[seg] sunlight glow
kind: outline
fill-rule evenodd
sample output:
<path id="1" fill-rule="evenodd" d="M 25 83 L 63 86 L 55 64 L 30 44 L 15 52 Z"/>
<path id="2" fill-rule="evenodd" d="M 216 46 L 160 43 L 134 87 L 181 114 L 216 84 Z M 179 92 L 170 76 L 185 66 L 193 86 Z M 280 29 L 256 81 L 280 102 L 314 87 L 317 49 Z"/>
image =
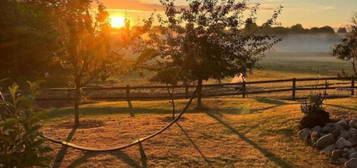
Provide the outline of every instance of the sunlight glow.
<path id="1" fill-rule="evenodd" d="M 110 23 L 113 28 L 118 28 L 123 27 L 125 26 L 126 18 L 122 16 L 113 16 L 112 18 L 111 16 Z"/>

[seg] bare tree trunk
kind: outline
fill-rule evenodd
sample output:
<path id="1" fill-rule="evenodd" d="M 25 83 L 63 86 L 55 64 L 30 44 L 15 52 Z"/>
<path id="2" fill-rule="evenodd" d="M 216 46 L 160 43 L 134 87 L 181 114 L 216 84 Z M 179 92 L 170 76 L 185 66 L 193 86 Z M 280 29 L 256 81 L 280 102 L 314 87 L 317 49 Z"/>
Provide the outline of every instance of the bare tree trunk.
<path id="1" fill-rule="evenodd" d="M 175 105 L 174 94 L 174 90 L 175 90 L 174 86 L 171 86 L 171 89 L 169 85 L 167 85 L 167 90 L 170 97 L 170 101 L 172 102 L 170 102 L 172 105 L 172 117 L 174 120 L 175 116 Z"/>
<path id="2" fill-rule="evenodd" d="M 76 128 L 79 124 L 79 107 L 81 99 L 81 89 L 80 91 L 81 87 L 80 80 L 77 78 L 75 81 L 75 92 L 74 109 L 74 125 Z"/>
<path id="3" fill-rule="evenodd" d="M 204 80 L 200 79 L 199 78 L 198 83 L 197 90 L 198 88 L 197 93 L 197 107 L 198 109 L 202 108 L 202 85 L 203 81 Z"/>

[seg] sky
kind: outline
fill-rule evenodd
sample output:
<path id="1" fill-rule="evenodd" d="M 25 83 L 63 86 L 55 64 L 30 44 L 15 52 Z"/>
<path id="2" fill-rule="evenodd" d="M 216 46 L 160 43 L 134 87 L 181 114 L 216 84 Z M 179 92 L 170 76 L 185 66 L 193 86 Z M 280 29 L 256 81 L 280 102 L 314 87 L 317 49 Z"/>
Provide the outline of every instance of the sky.
<path id="1" fill-rule="evenodd" d="M 307 28 L 314 27 L 319 27 L 327 25 L 337 28 L 337 27 L 344 26 L 350 23 L 352 17 L 357 11 L 357 0 L 250 0 L 251 3 L 260 3 L 261 7 L 258 13 L 258 23 L 264 21 L 272 15 L 273 11 L 281 5 L 284 7 L 282 13 L 279 17 L 279 21 L 281 25 L 287 27 L 298 23 L 303 24 L 303 26 Z M 139 24 L 143 19 L 147 18 L 156 10 L 157 13 L 163 11 L 158 0 L 103 0 L 104 4 L 112 16 L 124 16 L 130 19 L 133 25 Z M 178 5 L 185 5 L 185 0 L 176 0 Z"/>

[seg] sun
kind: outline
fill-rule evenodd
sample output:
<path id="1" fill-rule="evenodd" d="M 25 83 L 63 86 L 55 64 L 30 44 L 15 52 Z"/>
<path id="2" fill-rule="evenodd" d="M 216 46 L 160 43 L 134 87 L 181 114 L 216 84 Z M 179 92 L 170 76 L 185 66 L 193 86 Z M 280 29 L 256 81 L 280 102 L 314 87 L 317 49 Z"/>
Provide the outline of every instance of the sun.
<path id="1" fill-rule="evenodd" d="M 110 18 L 110 23 L 113 28 L 118 28 L 123 27 L 125 26 L 126 18 L 121 16 L 114 16 Z"/>

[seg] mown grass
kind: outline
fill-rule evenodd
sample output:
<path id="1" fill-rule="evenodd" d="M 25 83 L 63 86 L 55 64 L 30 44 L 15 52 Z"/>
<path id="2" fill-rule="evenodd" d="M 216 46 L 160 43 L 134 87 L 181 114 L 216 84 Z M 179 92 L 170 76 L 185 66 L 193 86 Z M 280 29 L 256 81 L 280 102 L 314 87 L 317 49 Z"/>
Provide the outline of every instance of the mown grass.
<path id="1" fill-rule="evenodd" d="M 56 167 L 169 167 L 250 167 L 254 168 L 295 167 L 304 168 L 308 167 L 331 168 L 339 166 L 331 164 L 326 156 L 320 155 L 318 151 L 306 146 L 296 135 L 298 130 L 298 122 L 302 115 L 299 103 L 294 101 L 286 101 L 263 98 L 252 99 L 228 98 L 213 98 L 204 100 L 209 110 L 198 111 L 191 108 L 178 125 L 175 125 L 161 135 L 143 143 L 145 158 L 141 157 L 139 147 L 136 146 L 122 151 L 101 154 L 85 153 L 71 149 L 61 150 L 64 157 L 57 157 Z M 74 131 L 71 141 L 85 146 L 98 147 L 111 147 L 115 145 L 127 143 L 158 130 L 168 123 L 168 119 L 171 115 L 171 107 L 168 101 L 154 101 L 152 102 L 133 102 L 134 109 L 127 109 L 127 102 L 105 102 L 81 106 L 81 120 L 86 121 L 91 120 L 102 121 L 105 125 L 91 128 L 80 128 Z M 67 135 L 72 129 L 61 127 L 61 123 L 71 122 L 72 116 L 70 107 L 46 111 L 48 115 L 44 122 L 43 133 L 61 139 L 66 139 Z M 352 98 L 347 99 L 339 99 L 327 100 L 326 107 L 333 118 L 352 118 L 357 116 L 357 101 Z M 50 144 L 55 149 L 52 156 L 57 156 L 61 146 Z M 178 100 L 178 108 L 182 109 L 186 101 Z M 136 117 L 130 117 L 130 112 L 134 112 Z"/>
<path id="2" fill-rule="evenodd" d="M 51 153 L 55 158 L 51 166 L 57 167 L 209 167 L 273 168 L 277 167 L 288 168 L 292 167 L 303 168 L 335 168 L 340 166 L 331 164 L 326 156 L 320 155 L 318 151 L 306 146 L 296 135 L 298 130 L 298 123 L 301 115 L 299 102 L 272 99 L 268 98 L 211 98 L 204 101 L 209 110 L 194 110 L 195 103 L 179 122 L 179 125 L 175 125 L 161 135 L 143 143 L 143 150 L 137 146 L 121 151 L 106 153 L 86 153 L 51 144 L 55 150 Z M 94 123 L 93 127 L 81 127 L 75 130 L 65 126 L 72 122 L 72 108 L 47 109 L 43 121 L 44 125 L 42 129 L 45 134 L 62 140 L 67 140 L 81 145 L 101 148 L 124 144 L 150 134 L 160 129 L 170 121 L 171 113 L 171 106 L 168 101 L 135 101 L 131 110 L 126 102 L 100 102 L 81 106 L 81 117 L 82 123 Z M 254 70 L 248 77 L 248 81 L 312 77 L 334 76 L 343 69 L 350 70 L 350 65 L 346 62 L 339 61 L 327 53 L 278 53 L 267 55 L 259 64 L 259 68 Z M 357 100 L 353 98 L 327 100 L 326 107 L 333 118 L 352 118 L 357 117 Z M 148 80 L 134 74 L 120 81 L 120 85 L 133 84 L 147 84 Z M 177 100 L 177 110 L 182 109 L 187 100 Z M 280 85 L 275 84 L 268 87 L 290 87 L 290 83 Z M 230 82 L 232 79 L 227 79 L 223 82 Z M 291 93 L 281 93 L 289 96 Z M 209 81 L 210 84 L 217 81 Z M 144 152 L 146 157 L 141 156 Z M 131 114 L 136 114 L 132 118 Z"/>

